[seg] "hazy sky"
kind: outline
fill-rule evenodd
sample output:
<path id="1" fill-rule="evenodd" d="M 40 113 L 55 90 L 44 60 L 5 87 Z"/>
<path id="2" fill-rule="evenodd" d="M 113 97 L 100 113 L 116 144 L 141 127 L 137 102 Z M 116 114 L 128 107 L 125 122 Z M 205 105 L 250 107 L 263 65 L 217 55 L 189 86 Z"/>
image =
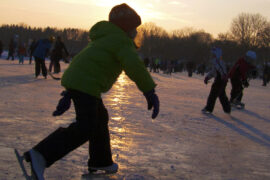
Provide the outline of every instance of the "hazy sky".
<path id="1" fill-rule="evenodd" d="M 25 23 L 31 26 L 42 27 L 50 26 L 53 27 L 69 27 L 87 29 L 87 30 L 98 21 L 108 19 L 108 13 L 113 6 L 124 2 L 128 4 L 136 10 L 141 16 L 143 23 L 151 21 L 157 25 L 162 27 L 168 31 L 185 27 L 193 27 L 197 29 L 203 29 L 207 32 L 211 33 L 215 35 L 229 30 L 232 19 L 238 16 L 241 12 L 252 13 L 259 13 L 270 21 L 270 0 L 128 0 L 124 1 L 120 0 L 0 0 L 0 24 L 10 24 Z"/>

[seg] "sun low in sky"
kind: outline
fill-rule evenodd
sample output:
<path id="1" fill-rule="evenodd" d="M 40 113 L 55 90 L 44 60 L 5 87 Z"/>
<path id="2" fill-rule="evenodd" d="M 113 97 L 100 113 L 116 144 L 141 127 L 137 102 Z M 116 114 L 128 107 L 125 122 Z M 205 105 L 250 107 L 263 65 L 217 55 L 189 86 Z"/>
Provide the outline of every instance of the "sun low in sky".
<path id="1" fill-rule="evenodd" d="M 196 0 L 114 0 L 45 0 L 1 0 L 0 7 L 0 24 L 13 24 L 24 23 L 31 26 L 40 27 L 52 27 L 65 28 L 69 27 L 74 28 L 88 29 L 97 22 L 101 20 L 107 20 L 111 8 L 117 4 L 126 3 L 136 10 L 141 17 L 143 23 L 148 22 L 152 22 L 168 31 L 188 27 L 192 27 L 196 29 L 202 29 L 209 33 L 216 34 L 228 31 L 233 18 L 237 17 L 241 12 L 250 13 L 258 13 L 270 20 L 270 0 Z"/>

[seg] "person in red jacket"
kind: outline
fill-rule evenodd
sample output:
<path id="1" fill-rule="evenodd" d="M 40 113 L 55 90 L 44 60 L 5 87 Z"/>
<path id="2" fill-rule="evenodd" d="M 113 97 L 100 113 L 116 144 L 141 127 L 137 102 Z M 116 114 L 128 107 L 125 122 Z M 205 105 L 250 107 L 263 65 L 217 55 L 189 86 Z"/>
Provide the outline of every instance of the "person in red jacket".
<path id="1" fill-rule="evenodd" d="M 248 80 L 249 76 L 253 70 L 257 69 L 256 68 L 253 64 L 257 57 L 256 58 L 256 53 L 253 51 L 247 51 L 247 52 L 244 57 L 239 58 L 238 60 L 231 69 L 228 75 L 228 77 L 231 81 L 231 85 L 232 87 L 231 92 L 231 96 L 230 101 L 232 106 L 233 105 L 239 106 L 243 108 L 244 107 L 244 103 L 241 102 L 243 95 L 243 90 L 245 86 L 247 88 L 249 85 Z"/>

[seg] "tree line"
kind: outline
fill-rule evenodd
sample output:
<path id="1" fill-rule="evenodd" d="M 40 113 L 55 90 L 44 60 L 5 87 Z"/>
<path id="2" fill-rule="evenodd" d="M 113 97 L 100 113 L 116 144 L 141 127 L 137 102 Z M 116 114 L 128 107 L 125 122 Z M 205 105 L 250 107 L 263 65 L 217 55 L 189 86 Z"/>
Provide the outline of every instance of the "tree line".
<path id="1" fill-rule="evenodd" d="M 214 46 L 219 46 L 223 51 L 223 59 L 228 63 L 233 63 L 248 50 L 253 50 L 257 52 L 258 58 L 258 63 L 263 63 L 270 60 L 270 23 L 268 19 L 259 14 L 242 13 L 232 20 L 230 29 L 227 32 L 218 34 L 218 38 L 214 38 L 212 34 L 208 33 L 203 30 L 196 30 L 193 28 L 188 27 L 170 32 L 170 33 L 153 23 L 145 23 L 138 28 L 138 35 L 135 41 L 140 47 L 139 52 L 144 57 L 152 58 L 157 57 L 163 60 L 168 60 L 172 61 L 181 60 L 188 62 L 194 62 L 195 64 L 208 63 L 210 56 L 210 49 Z M 77 53 L 87 45 L 89 41 L 89 32 L 84 30 L 72 28 L 59 29 L 49 27 L 43 28 L 31 27 L 22 23 L 17 25 L 2 25 L 0 28 L 0 39 L 4 45 L 4 49 L 8 49 L 8 44 L 10 40 L 15 34 L 19 36 L 20 41 L 27 43 L 30 40 L 43 38 L 51 36 L 61 36 L 62 39 L 71 55 L 75 55 Z"/>
<path id="2" fill-rule="evenodd" d="M 233 63 L 248 50 L 254 50 L 258 56 L 258 64 L 264 63 L 270 61 L 270 22 L 266 18 L 259 14 L 242 13 L 232 20 L 230 29 L 225 33 L 220 33 L 217 38 L 213 38 L 213 35 L 202 30 L 196 30 L 193 28 L 185 28 L 174 31 L 170 33 L 167 32 L 162 28 L 152 23 L 146 23 L 139 28 L 141 42 L 142 40 L 140 51 L 144 56 L 151 57 L 159 57 L 165 60 L 181 60 L 196 63 L 194 64 L 207 63 L 209 60 L 211 47 L 217 46 L 223 49 L 223 59 L 229 64 Z"/>
<path id="3" fill-rule="evenodd" d="M 82 49 L 88 44 L 89 40 L 88 32 L 84 30 L 72 28 L 68 28 L 62 29 L 48 27 L 44 28 L 36 27 L 31 27 L 23 23 L 15 25 L 7 25 L 5 24 L 0 27 L 0 40 L 2 41 L 3 45 L 3 49 L 8 49 L 9 41 L 15 37 L 13 36 L 17 36 L 20 42 L 24 42 L 27 46 L 29 46 L 32 40 L 36 39 L 37 40 L 43 38 L 47 38 L 51 36 L 55 37 L 60 36 L 62 40 L 66 46 L 70 54 L 70 55 L 74 55 L 80 51 Z"/>

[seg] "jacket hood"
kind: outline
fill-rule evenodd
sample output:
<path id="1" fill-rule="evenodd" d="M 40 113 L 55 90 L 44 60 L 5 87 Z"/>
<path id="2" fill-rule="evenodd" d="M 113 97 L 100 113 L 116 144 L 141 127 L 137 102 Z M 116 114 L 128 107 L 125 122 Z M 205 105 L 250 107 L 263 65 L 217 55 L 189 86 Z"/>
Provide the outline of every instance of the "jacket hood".
<path id="1" fill-rule="evenodd" d="M 101 21 L 97 23 L 90 29 L 89 34 L 90 40 L 94 41 L 95 40 L 101 38 L 110 34 L 122 34 L 126 35 L 126 34 L 122 29 L 110 22 L 106 21 Z"/>

